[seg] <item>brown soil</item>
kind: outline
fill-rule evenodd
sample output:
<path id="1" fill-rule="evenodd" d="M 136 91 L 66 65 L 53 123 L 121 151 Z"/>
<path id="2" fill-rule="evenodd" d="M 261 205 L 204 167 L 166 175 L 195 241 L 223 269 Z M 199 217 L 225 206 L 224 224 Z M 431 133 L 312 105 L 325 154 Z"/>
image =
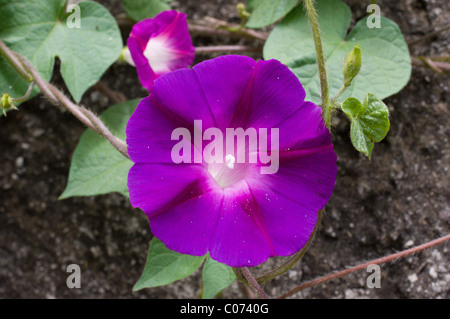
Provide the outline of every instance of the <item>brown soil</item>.
<path id="1" fill-rule="evenodd" d="M 0 155 L 2 166 L 0 177 L 0 298 L 197 298 L 201 288 L 199 271 L 189 278 L 164 287 L 132 293 L 132 287 L 139 278 L 144 265 L 151 235 L 145 215 L 131 207 L 127 199 L 115 194 L 87 198 L 57 199 L 65 187 L 71 156 L 84 127 L 72 116 L 62 109 L 50 105 L 43 97 L 39 96 L 22 105 L 19 112 L 10 112 L 7 118 L 0 117 Z M 272 281 L 265 287 L 270 295 L 277 295 L 309 279 L 446 235 L 450 229 L 450 166 L 449 76 L 439 75 L 429 69 L 414 67 L 411 80 L 402 92 L 385 100 L 390 110 L 391 128 L 386 140 L 375 146 L 372 161 L 367 160 L 352 148 L 349 138 L 349 121 L 340 113 L 334 121 L 334 145 L 339 158 L 337 185 L 328 205 L 322 228 L 308 253 L 290 272 Z M 442 245 L 421 253 L 381 266 L 381 289 L 369 289 L 366 285 L 367 273 L 363 271 L 298 293 L 295 298 L 450 298 L 449 247 Z M 398 23 L 408 41 L 412 41 L 447 24 L 450 20 L 450 2 L 431 0 L 379 1 L 383 15 Z M 234 7 L 238 1 L 222 0 L 206 1 L 174 0 L 174 8 L 187 13 L 192 20 L 208 15 L 231 22 L 239 22 Z M 107 85 L 131 98 L 145 96 L 132 67 L 115 65 L 102 78 Z M 448 55 L 450 30 L 410 48 L 412 55 Z M 103 112 L 112 102 L 98 91 L 89 90 L 81 102 L 97 112 Z M 79 264 L 82 272 L 82 289 L 68 289 L 66 267 L 71 263 Z M 347 0 L 357 20 L 364 15 L 368 1 Z M 197 36 L 193 42 L 198 45 L 237 44 L 235 40 L 212 39 Z M 224 298 L 244 297 L 235 283 L 222 294 Z M 119 0 L 100 1 L 116 14 L 123 11 Z M 281 260 L 274 259 L 255 271 L 269 268 Z M 63 86 L 59 76 L 55 75 L 53 82 Z M 201 56 L 196 62 L 209 57 Z"/>

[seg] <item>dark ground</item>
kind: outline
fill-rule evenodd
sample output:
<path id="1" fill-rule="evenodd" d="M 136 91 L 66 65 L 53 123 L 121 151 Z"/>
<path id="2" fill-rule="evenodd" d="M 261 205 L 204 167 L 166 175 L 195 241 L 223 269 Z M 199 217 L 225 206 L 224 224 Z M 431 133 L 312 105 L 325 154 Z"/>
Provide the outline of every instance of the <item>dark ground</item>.
<path id="1" fill-rule="evenodd" d="M 199 272 L 193 276 L 165 287 L 132 293 L 132 287 L 139 278 L 144 265 L 151 235 L 144 213 L 132 208 L 126 199 L 116 194 L 87 198 L 76 198 L 58 201 L 67 181 L 71 155 L 84 128 L 75 118 L 65 111 L 50 105 L 44 98 L 38 97 L 20 106 L 21 110 L 0 118 L 0 259 L 0 298 L 196 298 L 201 290 Z M 391 129 L 385 141 L 375 146 L 372 161 L 367 160 L 352 148 L 349 138 L 349 123 L 342 114 L 337 115 L 334 131 L 334 145 L 339 158 L 337 185 L 328 205 L 322 228 L 309 252 L 293 270 L 268 284 L 266 288 L 269 295 L 277 295 L 305 281 L 330 272 L 431 240 L 449 233 L 450 227 L 450 165 L 449 76 L 438 75 L 429 69 L 414 67 L 411 80 L 405 89 L 398 94 L 385 100 L 390 109 Z M 416 255 L 381 266 L 381 289 L 366 288 L 367 273 L 363 271 L 301 292 L 295 298 L 450 298 L 449 245 L 441 245 Z M 405 1 L 379 1 L 383 14 L 399 24 L 409 42 L 450 23 L 450 2 L 437 0 L 409 0 Z M 198 19 L 207 15 L 231 22 L 239 22 L 234 8 L 237 1 L 221 0 L 208 1 L 178 0 L 173 7 L 188 13 L 190 19 Z M 132 98 L 145 95 L 132 67 L 115 65 L 102 78 L 109 86 Z M 450 32 L 446 31 L 430 40 L 411 47 L 411 55 L 440 55 L 449 53 Z M 90 90 L 81 102 L 100 113 L 112 102 L 98 91 Z M 67 289 L 65 268 L 72 263 L 80 264 L 82 273 L 82 289 Z M 356 19 L 361 18 L 369 1 L 348 1 Z M 230 40 L 196 37 L 193 42 L 198 45 L 237 43 Z M 224 298 L 243 297 L 235 283 L 222 294 Z M 120 1 L 100 1 L 116 14 L 122 11 Z M 280 260 L 272 260 L 262 268 L 268 268 Z M 198 57 L 197 62 L 207 57 Z"/>

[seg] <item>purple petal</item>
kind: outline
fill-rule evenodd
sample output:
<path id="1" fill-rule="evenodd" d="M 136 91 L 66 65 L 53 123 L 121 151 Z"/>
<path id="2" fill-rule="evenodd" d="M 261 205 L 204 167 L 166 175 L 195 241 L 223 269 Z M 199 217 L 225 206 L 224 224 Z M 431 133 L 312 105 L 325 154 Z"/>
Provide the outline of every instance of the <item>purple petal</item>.
<path id="1" fill-rule="evenodd" d="M 196 76 L 193 70 L 189 69 L 182 69 L 169 73 L 155 81 L 154 90 L 151 95 L 152 101 L 158 104 L 159 108 L 165 110 L 166 114 L 179 124 L 179 127 L 191 128 L 194 124 L 194 120 L 202 120 L 203 129 L 216 126 L 214 117 Z"/>
<path id="2" fill-rule="evenodd" d="M 134 25 L 130 34 L 129 38 L 134 38 L 139 45 L 139 51 L 143 52 L 145 49 L 150 38 L 160 33 L 164 29 L 164 25 L 160 24 L 156 18 L 150 18 L 140 21 Z"/>
<path id="3" fill-rule="evenodd" d="M 334 187 L 337 169 L 336 164 L 336 155 L 331 144 L 319 148 L 299 151 L 292 151 L 289 158 L 282 156 L 280 160 L 280 168 L 276 174 L 269 174 L 246 179 L 261 213 L 261 217 L 265 224 L 269 225 L 268 232 L 275 250 L 275 255 L 286 256 L 293 254 L 301 249 L 309 239 L 316 223 L 319 209 L 324 208 L 332 193 Z"/>
<path id="4" fill-rule="evenodd" d="M 133 206 L 143 209 L 149 217 L 155 216 L 171 210 L 181 203 L 191 198 L 212 190 L 208 174 L 203 166 L 196 164 L 165 164 L 145 163 L 143 164 L 136 164 L 130 169 L 128 177 L 128 185 L 130 196 L 130 200 Z"/>
<path id="5" fill-rule="evenodd" d="M 126 130 L 128 150 L 131 160 L 135 163 L 173 163 L 171 156 L 171 151 L 173 147 L 178 141 L 171 141 L 171 132 L 182 124 L 172 121 L 157 105 L 153 100 L 152 95 L 141 101 L 128 122 Z M 193 153 L 191 148 L 191 155 Z"/>
<path id="6" fill-rule="evenodd" d="M 231 126 L 231 122 L 242 99 L 247 88 L 247 85 L 253 75 L 256 62 L 252 59 L 245 56 L 232 56 L 222 56 L 215 59 L 206 61 L 198 64 L 193 69 L 202 88 L 207 101 L 215 118 L 218 128 L 223 129 Z"/>
<path id="7" fill-rule="evenodd" d="M 130 36 L 128 39 L 127 44 L 131 54 L 134 64 L 135 64 L 137 73 L 141 83 L 147 90 L 151 91 L 156 76 L 149 64 L 147 58 L 143 54 L 143 52 L 140 47 L 139 41 L 135 38 Z"/>
<path id="8" fill-rule="evenodd" d="M 129 172 L 128 183 L 130 198 L 133 207 L 138 207 L 144 210 L 148 217 L 152 233 L 163 242 L 168 248 L 178 252 L 194 255 L 202 255 L 206 254 L 219 212 L 222 195 L 210 182 L 210 176 L 202 165 L 188 164 L 179 165 L 175 164 L 135 164 Z"/>
<path id="9" fill-rule="evenodd" d="M 240 188 L 224 189 L 224 201 L 209 251 L 212 258 L 233 267 L 256 266 L 273 256 L 289 256 L 302 249 L 309 239 L 316 224 L 319 210 L 325 206 L 333 191 L 336 174 L 336 156 L 331 144 L 316 149 L 301 151 L 289 158 L 281 158 L 279 171 L 275 174 L 264 175 L 254 172 L 248 176 Z"/>
<path id="10" fill-rule="evenodd" d="M 161 24 L 166 27 L 154 38 L 161 40 L 164 44 L 168 52 L 171 56 L 171 58 L 167 60 L 168 66 L 171 71 L 191 65 L 195 57 L 195 48 L 193 45 L 189 32 L 188 25 L 186 21 L 186 14 L 174 11 L 165 11 L 154 18 Z"/>
<path id="11" fill-rule="evenodd" d="M 259 208 L 254 201 L 251 193 L 246 183 L 243 183 L 241 187 L 230 189 L 224 189 L 223 193 L 224 195 L 219 217 L 217 220 L 209 250 L 211 258 L 218 261 L 226 264 L 232 267 L 242 267 L 255 266 L 267 260 L 268 257 L 275 255 L 268 230 L 272 225 L 265 224 L 261 219 Z"/>
<path id="12" fill-rule="evenodd" d="M 256 64 L 253 76 L 248 84 L 246 94 L 240 104 L 234 117 L 233 127 L 251 127 L 258 128 L 262 127 L 267 128 L 275 127 L 278 123 L 292 115 L 304 102 L 305 92 L 297 77 L 284 65 L 276 60 L 269 60 L 267 61 L 260 61 Z"/>
<path id="13" fill-rule="evenodd" d="M 320 107 L 311 102 L 305 102 L 299 107 L 295 113 L 276 125 L 279 129 L 280 141 L 279 147 L 281 151 L 300 149 L 313 148 L 331 144 L 331 136 L 328 129 L 326 127 L 321 115 L 322 112 Z"/>
<path id="14" fill-rule="evenodd" d="M 181 253 L 199 256 L 205 255 L 207 253 L 214 231 L 223 195 L 219 192 L 211 191 L 182 202 L 171 210 L 149 217 L 150 226 L 152 233 L 166 245 L 170 249 Z"/>

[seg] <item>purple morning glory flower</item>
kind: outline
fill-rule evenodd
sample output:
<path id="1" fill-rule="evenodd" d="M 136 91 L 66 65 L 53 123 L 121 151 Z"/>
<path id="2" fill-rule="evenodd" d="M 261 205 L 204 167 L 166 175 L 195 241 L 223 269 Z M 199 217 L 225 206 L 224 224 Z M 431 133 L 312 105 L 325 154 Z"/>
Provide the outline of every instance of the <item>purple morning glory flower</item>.
<path id="1" fill-rule="evenodd" d="M 172 72 L 156 80 L 150 96 L 142 100 L 127 124 L 127 139 L 129 154 L 134 164 L 129 173 L 128 185 L 132 206 L 142 208 L 148 217 L 152 233 L 170 249 L 182 253 L 200 256 L 208 252 L 213 259 L 233 267 L 256 266 L 272 256 L 289 256 L 300 250 L 310 238 L 318 217 L 318 211 L 325 206 L 333 191 L 336 175 L 336 157 L 329 132 L 321 118 L 321 109 L 313 103 L 305 101 L 305 91 L 297 78 L 286 66 L 275 60 L 257 62 L 246 56 L 222 56 L 199 64 L 191 69 L 183 69 Z M 240 129 L 258 134 L 257 147 L 244 139 L 246 161 L 238 162 L 239 142 L 229 149 L 224 146 L 222 163 L 208 163 L 203 156 L 214 141 L 218 145 L 226 145 L 219 137 L 221 131 L 225 140 L 230 129 Z M 184 141 L 176 133 L 180 128 L 193 139 L 178 155 L 186 160 L 178 164 L 173 160 L 174 151 Z M 278 167 L 263 174 L 262 168 L 268 169 L 271 164 L 263 158 L 270 154 L 272 161 L 278 160 Z M 211 132 L 217 133 L 213 138 Z"/>
<path id="2" fill-rule="evenodd" d="M 178 69 L 187 67 L 192 64 L 195 56 L 195 50 L 189 32 L 185 14 L 175 11 L 165 11 L 152 18 L 143 20 L 134 25 L 127 41 L 128 47 L 137 70 L 138 76 L 143 86 L 151 91 L 155 79 L 162 75 Z"/>

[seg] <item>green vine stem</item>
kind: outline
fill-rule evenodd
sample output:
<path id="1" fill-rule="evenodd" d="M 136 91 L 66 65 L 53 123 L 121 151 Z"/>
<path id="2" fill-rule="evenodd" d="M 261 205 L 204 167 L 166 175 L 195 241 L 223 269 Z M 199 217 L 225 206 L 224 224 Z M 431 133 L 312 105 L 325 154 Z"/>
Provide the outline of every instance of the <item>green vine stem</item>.
<path id="1" fill-rule="evenodd" d="M 241 273 L 240 268 L 235 268 L 233 267 L 232 269 L 237 279 L 243 283 L 246 283 L 245 279 L 243 278 Z"/>
<path id="2" fill-rule="evenodd" d="M 0 40 L 0 55 L 3 56 L 16 71 L 19 75 L 27 81 L 30 82 L 33 80 L 32 76 L 27 72 L 22 64 L 18 59 L 6 45 L 3 41 Z"/>
<path id="3" fill-rule="evenodd" d="M 333 105 L 334 105 L 336 101 L 348 87 L 348 86 L 343 85 L 331 100 L 330 104 Z"/>
<path id="4" fill-rule="evenodd" d="M 35 84 L 34 80 L 33 82 L 32 80 L 24 96 L 19 98 L 13 98 L 13 102 L 18 102 L 20 103 L 27 100 L 31 94 L 32 91 Z"/>
<path id="5" fill-rule="evenodd" d="M 106 139 L 123 155 L 129 159 L 126 142 L 114 136 L 99 117 L 89 110 L 74 103 L 57 88 L 43 79 L 31 63 L 23 57 L 11 50 L 0 39 L 0 54 L 5 57 L 7 61 L 11 64 L 26 81 L 31 82 L 35 82 L 43 94 L 47 96 L 53 103 L 62 105 L 84 124 Z"/>
<path id="6" fill-rule="evenodd" d="M 319 72 L 319 76 L 321 88 L 322 110 L 325 123 L 329 130 L 331 126 L 331 107 L 329 94 L 329 90 L 327 78 L 326 67 L 324 58 L 319 26 L 317 17 L 317 13 L 314 7 L 314 0 L 305 0 L 304 3 L 312 30 L 314 42 L 316 53 Z"/>
<path id="7" fill-rule="evenodd" d="M 270 298 L 259 284 L 256 279 L 247 267 L 242 267 L 238 269 L 240 270 L 240 272 L 245 279 L 247 284 L 258 294 L 259 298 L 266 299 L 270 299 Z"/>

